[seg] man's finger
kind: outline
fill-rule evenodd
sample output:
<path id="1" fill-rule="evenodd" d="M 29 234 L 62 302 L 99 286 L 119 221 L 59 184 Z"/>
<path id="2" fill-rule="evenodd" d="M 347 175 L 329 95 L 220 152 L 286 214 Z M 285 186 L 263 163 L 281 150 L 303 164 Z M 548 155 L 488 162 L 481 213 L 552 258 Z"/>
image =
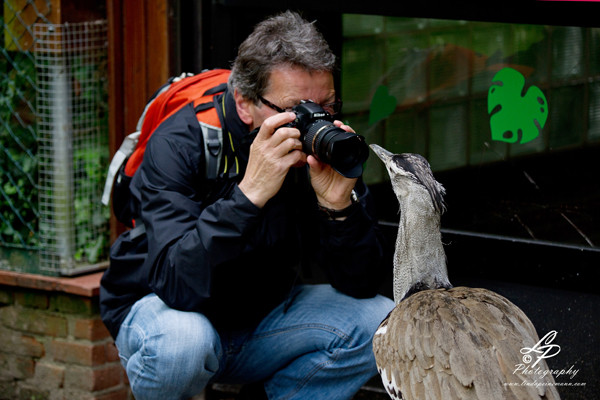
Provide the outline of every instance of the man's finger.
<path id="1" fill-rule="evenodd" d="M 294 120 L 296 118 L 295 114 L 290 112 L 284 113 L 279 113 L 267 118 L 263 123 L 257 135 L 255 140 L 257 139 L 262 140 L 266 140 L 270 138 L 278 127 L 279 127 Z"/>

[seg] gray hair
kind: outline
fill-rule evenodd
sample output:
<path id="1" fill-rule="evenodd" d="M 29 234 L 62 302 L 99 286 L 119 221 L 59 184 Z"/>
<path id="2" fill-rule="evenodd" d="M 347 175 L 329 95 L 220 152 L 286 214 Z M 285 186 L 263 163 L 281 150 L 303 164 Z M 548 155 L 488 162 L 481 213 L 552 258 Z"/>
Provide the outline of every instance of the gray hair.
<path id="1" fill-rule="evenodd" d="M 313 23 L 308 22 L 295 12 L 287 11 L 262 21 L 257 25 L 252 33 L 240 46 L 237 56 L 233 64 L 231 74 L 228 82 L 230 89 L 236 89 L 245 98 L 258 102 L 258 97 L 263 95 L 268 86 L 270 74 L 274 68 L 286 65 L 300 68 L 310 72 L 319 71 L 334 72 L 336 59 L 328 44 Z"/>

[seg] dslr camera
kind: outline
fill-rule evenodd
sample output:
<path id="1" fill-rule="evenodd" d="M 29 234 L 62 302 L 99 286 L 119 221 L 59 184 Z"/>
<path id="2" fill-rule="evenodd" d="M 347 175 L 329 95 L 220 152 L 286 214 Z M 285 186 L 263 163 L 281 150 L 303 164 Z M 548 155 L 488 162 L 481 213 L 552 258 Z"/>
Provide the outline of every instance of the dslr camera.
<path id="1" fill-rule="evenodd" d="M 295 120 L 282 126 L 296 128 L 300 131 L 303 150 L 306 154 L 315 156 L 319 161 L 329 164 L 332 168 L 345 177 L 350 178 L 357 178 L 363 173 L 363 164 L 369 156 L 368 146 L 363 136 L 349 132 L 337 127 L 333 123 L 333 117 L 318 104 L 311 101 L 302 101 L 301 103 L 293 107 L 292 111 L 297 115 Z"/>

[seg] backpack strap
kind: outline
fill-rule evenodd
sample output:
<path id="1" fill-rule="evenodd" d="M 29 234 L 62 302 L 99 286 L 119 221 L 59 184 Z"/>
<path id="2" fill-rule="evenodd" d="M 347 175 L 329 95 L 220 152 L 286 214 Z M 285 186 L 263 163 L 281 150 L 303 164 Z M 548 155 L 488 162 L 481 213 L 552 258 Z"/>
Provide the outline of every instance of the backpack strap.
<path id="1" fill-rule="evenodd" d="M 137 144 L 141 131 L 139 130 L 128 135 L 124 140 L 112 159 L 108 170 L 103 193 L 101 201 L 103 205 L 108 206 L 110 200 L 110 196 L 116 175 L 122 165 L 133 152 Z"/>
<path id="2" fill-rule="evenodd" d="M 216 94 L 221 92 L 225 91 L 227 87 L 227 83 L 225 82 L 226 83 L 222 83 L 212 88 L 205 91 L 203 95 L 204 96 Z"/>
<path id="3" fill-rule="evenodd" d="M 220 165 L 223 151 L 223 137 L 222 128 L 213 126 L 200 121 L 199 122 L 203 137 L 206 168 L 206 178 L 211 179 L 216 179 L 218 175 L 218 169 Z"/>
<path id="4" fill-rule="evenodd" d="M 103 205 L 108 206 L 110 201 L 110 197 L 115 178 L 119 170 L 136 148 L 139 138 L 141 134 L 142 126 L 149 108 L 155 99 L 169 89 L 172 84 L 179 81 L 184 78 L 194 76 L 190 73 L 182 73 L 180 76 L 172 77 L 154 93 L 148 101 L 141 115 L 138 120 L 136 127 L 136 131 L 126 136 L 120 147 L 115 154 L 112 159 L 108 169 L 101 201 Z"/>

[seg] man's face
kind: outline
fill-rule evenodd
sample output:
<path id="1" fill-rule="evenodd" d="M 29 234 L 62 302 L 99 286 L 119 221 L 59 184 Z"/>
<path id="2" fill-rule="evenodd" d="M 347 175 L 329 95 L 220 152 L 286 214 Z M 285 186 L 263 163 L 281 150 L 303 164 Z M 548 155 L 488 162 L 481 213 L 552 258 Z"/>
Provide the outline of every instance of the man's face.
<path id="1" fill-rule="evenodd" d="M 308 72 L 298 68 L 288 66 L 284 66 L 273 70 L 271 74 L 269 85 L 263 96 L 264 99 L 282 109 L 287 109 L 299 104 L 301 100 L 311 100 L 319 104 L 323 105 L 335 102 L 336 98 L 332 73 L 326 72 Z M 276 110 L 260 102 L 253 107 L 252 114 L 253 122 L 250 129 L 260 126 L 265 119 L 278 113 Z"/>

